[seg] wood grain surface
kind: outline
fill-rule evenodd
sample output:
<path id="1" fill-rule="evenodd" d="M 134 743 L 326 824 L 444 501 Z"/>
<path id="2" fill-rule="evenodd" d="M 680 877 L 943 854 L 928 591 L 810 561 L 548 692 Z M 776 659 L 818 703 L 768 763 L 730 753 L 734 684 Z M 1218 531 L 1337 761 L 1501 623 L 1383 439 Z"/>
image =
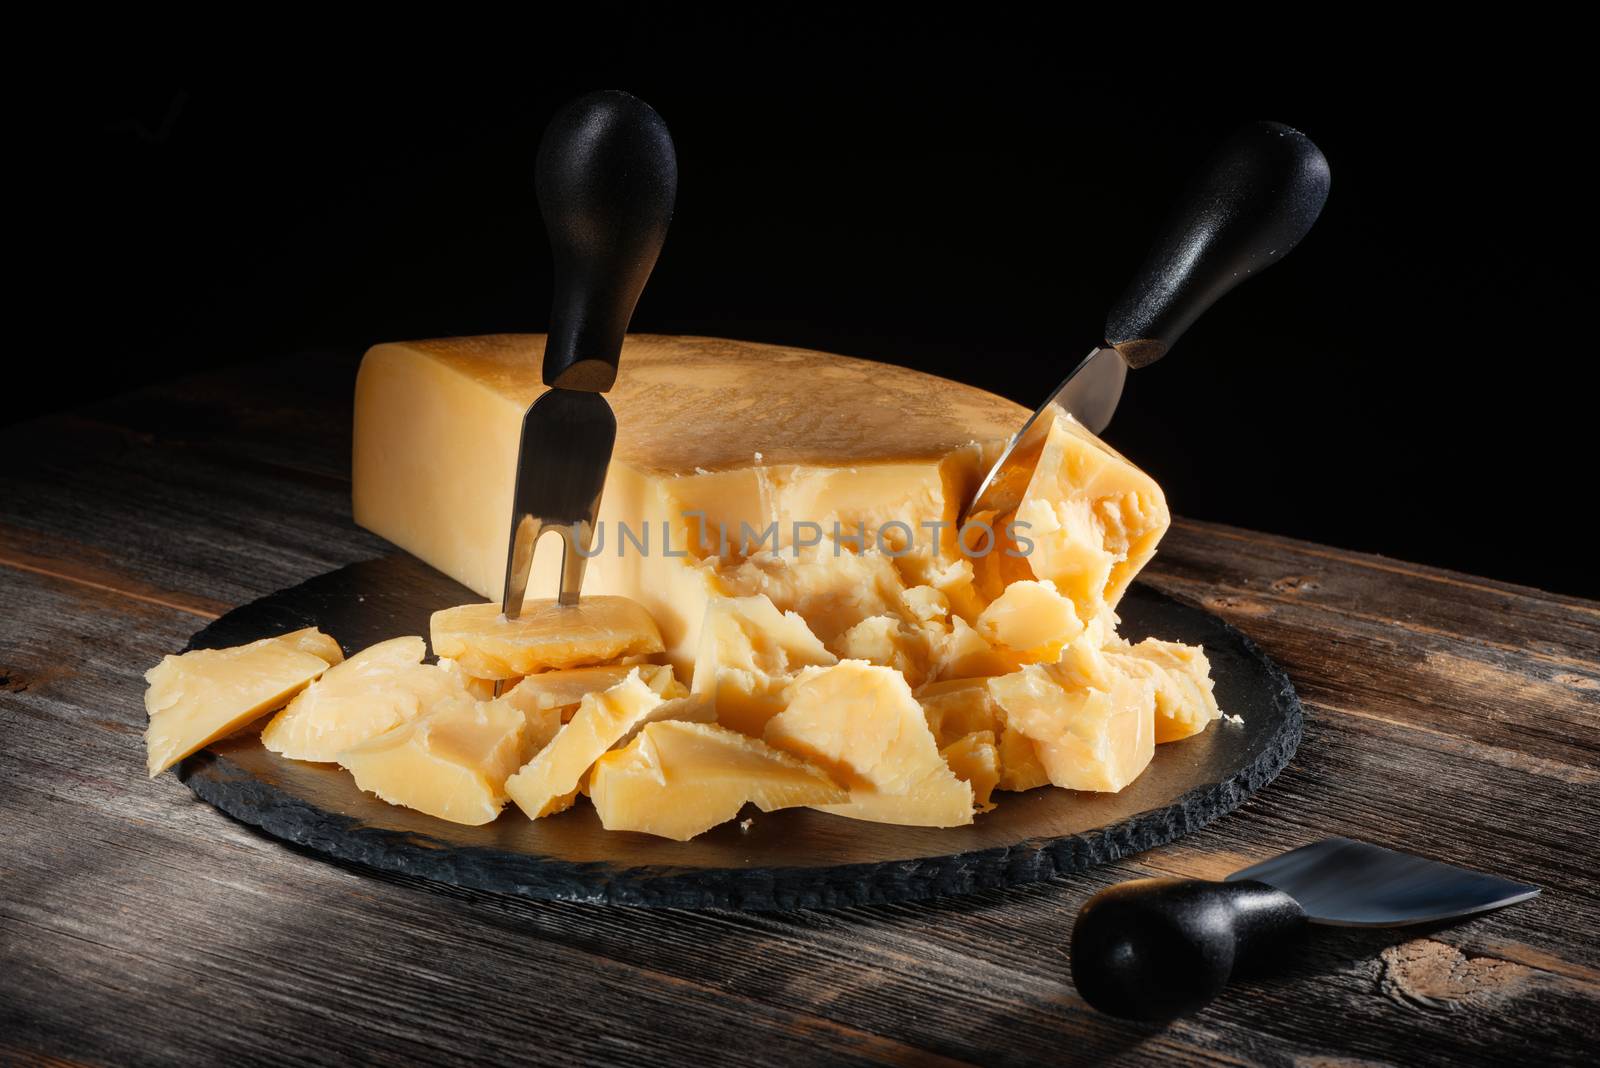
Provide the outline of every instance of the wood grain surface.
<path id="1" fill-rule="evenodd" d="M 1294 678 L 1307 707 L 1306 738 L 1287 772 L 1233 815 L 1183 841 L 1071 879 L 926 903 L 778 914 L 622 910 L 463 891 L 322 861 L 226 819 L 168 775 L 149 783 L 142 772 L 142 672 L 209 619 L 242 602 L 388 548 L 349 521 L 349 403 L 353 361 L 323 355 L 232 369 L 3 431 L 0 479 L 0 1062 L 57 1064 L 552 1063 L 1212 1063 L 1268 1065 L 1590 1063 L 1600 1035 L 1600 903 L 1600 604 L 1215 524 L 1178 521 L 1146 575 L 1156 587 L 1214 610 L 1255 638 Z M 1535 901 L 1462 924 L 1402 932 L 1318 931 L 1288 972 L 1238 982 L 1204 1012 L 1166 1027 L 1124 1024 L 1088 1010 L 1071 986 L 1065 942 L 1077 906 L 1098 887 L 1151 873 L 1213 876 L 1329 834 L 1344 834 L 1533 882 L 1546 889 Z"/>

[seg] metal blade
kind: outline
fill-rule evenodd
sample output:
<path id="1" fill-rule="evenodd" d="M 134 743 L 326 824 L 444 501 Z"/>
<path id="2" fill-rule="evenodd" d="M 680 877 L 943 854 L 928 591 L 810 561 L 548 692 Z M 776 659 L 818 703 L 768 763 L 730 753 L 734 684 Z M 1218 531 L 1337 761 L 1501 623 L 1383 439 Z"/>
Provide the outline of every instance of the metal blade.
<path id="1" fill-rule="evenodd" d="M 502 605 L 506 618 L 517 618 L 522 606 L 536 542 L 545 529 L 559 530 L 564 541 L 560 604 L 577 604 L 588 551 L 592 544 L 598 510 L 616 434 L 616 417 L 600 393 L 553 388 L 535 400 L 524 416 L 519 449 Z"/>
<path id="2" fill-rule="evenodd" d="M 1294 897 L 1314 924 L 1355 927 L 1398 927 L 1462 917 L 1523 901 L 1540 893 L 1539 888 L 1345 838 L 1332 838 L 1292 851 L 1228 876 L 1228 881 L 1255 880 L 1269 884 Z"/>
<path id="3" fill-rule="evenodd" d="M 962 518 L 988 510 L 1004 513 L 1019 503 L 1044 444 L 1055 412 L 1065 412 L 1095 434 L 1101 433 L 1109 423 L 1120 399 L 1127 373 L 1127 363 L 1114 348 L 1102 347 L 1092 350 L 1023 425 L 1011 440 L 983 481 Z"/>

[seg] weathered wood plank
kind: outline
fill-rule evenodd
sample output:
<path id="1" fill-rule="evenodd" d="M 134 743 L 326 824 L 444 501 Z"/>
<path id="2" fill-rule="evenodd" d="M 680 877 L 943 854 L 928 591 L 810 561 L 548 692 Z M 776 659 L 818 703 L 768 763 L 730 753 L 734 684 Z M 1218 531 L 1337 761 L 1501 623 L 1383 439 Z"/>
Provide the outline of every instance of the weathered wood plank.
<path id="1" fill-rule="evenodd" d="M 1347 1062 L 1500 1063 L 1509 1049 L 1526 1059 L 1580 1064 L 1600 1036 L 1600 894 L 1591 869 L 1600 826 L 1600 605 L 1212 524 L 1179 523 L 1149 574 L 1158 586 L 1226 615 L 1281 660 L 1308 699 L 1308 738 L 1286 774 L 1234 816 L 1174 845 L 1068 881 L 921 904 L 782 915 L 644 912 L 534 902 L 419 883 L 326 862 L 264 838 L 196 801 L 170 776 L 146 783 L 141 772 L 142 671 L 220 609 L 386 548 L 348 521 L 348 401 L 352 361 L 301 359 L 158 387 L 75 416 L 9 429 L 0 441 L 39 462 L 0 473 L 0 1055 L 0 1059 L 122 1064 L 404 1060 L 598 1062 L 651 1058 L 725 1062 L 1267 1064 Z M 1206 1011 L 1166 1028 L 1131 1026 L 1092 1013 L 1074 994 L 1064 945 L 1076 907 L 1097 888 L 1144 872 L 1219 876 L 1261 857 L 1331 833 L 1349 834 L 1526 879 L 1547 888 L 1536 901 L 1467 923 L 1416 932 L 1319 932 L 1287 973 L 1241 981 Z"/>
<path id="2" fill-rule="evenodd" d="M 1568 933 L 1600 921 L 1600 904 L 1561 832 L 1534 839 L 1517 874 L 1550 887 L 1545 899 L 1424 938 L 1329 936 L 1288 976 L 1242 984 L 1206 1013 L 1163 1031 L 1134 1028 L 1092 1014 L 1072 993 L 1063 945 L 1074 909 L 1092 889 L 1146 870 L 1214 874 L 1321 833 L 1340 832 L 1423 848 L 1450 860 L 1482 862 L 1481 841 L 1521 833 L 1518 797 L 1541 795 L 1534 817 L 1581 839 L 1596 832 L 1592 791 L 1521 768 L 1483 776 L 1471 756 L 1440 748 L 1438 734 L 1395 727 L 1369 742 L 1370 724 L 1321 715 L 1295 767 L 1241 814 L 1178 846 L 1072 882 L 920 905 L 781 916 L 635 912 L 546 904 L 420 885 L 337 866 L 273 844 L 195 802 L 169 777 L 148 785 L 139 780 L 139 668 L 193 626 L 192 617 L 152 603 L 106 612 L 107 595 L 64 582 L 0 572 L 0 596 L 27 609 L 26 627 L 40 635 L 17 664 L 20 676 L 40 680 L 7 697 L 0 781 L 22 784 L 2 801 L 22 864 L 6 867 L 5 926 L 25 932 L 0 965 L 39 991 L 68 987 L 108 1023 L 73 1054 L 120 1063 L 162 1047 L 178 1060 L 202 1060 L 222 1043 L 245 1043 L 264 1034 L 315 1035 L 337 1023 L 353 1038 L 318 1045 L 324 1054 L 359 1056 L 362 1048 L 448 1061 L 456 1057 L 471 995 L 487 998 L 483 1017 L 497 1021 L 474 1047 L 485 1056 L 510 1056 L 514 1034 L 538 1023 L 560 1034 L 546 1050 L 556 1059 L 610 1058 L 648 1047 L 705 1057 L 716 1045 L 649 1029 L 694 1012 L 694 1035 L 749 1033 L 757 1053 L 874 1060 L 925 1059 L 929 1055 L 984 1062 L 1060 1059 L 1063 1049 L 1100 1059 L 1276 1062 L 1309 1055 L 1384 1056 L 1426 1040 L 1440 1059 L 1469 1060 L 1506 1035 L 1557 1057 L 1600 998 L 1594 947 L 1568 945 Z M 528 1003 L 480 993 L 469 978 L 482 968 L 519 990 L 556 988 L 609 1022 L 597 1037 L 585 1012 L 529 1014 Z M 1422 793 L 1396 798 L 1392 786 L 1421 764 L 1452 780 L 1479 775 L 1483 797 L 1442 811 Z M 158 1027 L 145 1009 L 199 984 L 209 990 Z M 87 654 L 83 670 L 51 676 L 41 666 L 73 644 Z M 139 990 L 88 978 L 109 961 L 142 978 Z M 345 988 L 357 976 L 384 992 L 364 1001 Z M 1395 823 L 1431 825 L 1423 837 L 1395 837 Z M 50 1001 L 23 1005 L 27 1021 L 61 1008 Z M 291 1041 L 280 1048 L 285 1060 L 315 1052 Z M 162 1026 L 185 1034 L 154 1048 Z M 431 962 L 421 975 L 397 960 Z M 1340 1019 L 1368 1020 L 1350 1035 Z M 381 1010 L 405 1007 L 403 1024 Z"/>

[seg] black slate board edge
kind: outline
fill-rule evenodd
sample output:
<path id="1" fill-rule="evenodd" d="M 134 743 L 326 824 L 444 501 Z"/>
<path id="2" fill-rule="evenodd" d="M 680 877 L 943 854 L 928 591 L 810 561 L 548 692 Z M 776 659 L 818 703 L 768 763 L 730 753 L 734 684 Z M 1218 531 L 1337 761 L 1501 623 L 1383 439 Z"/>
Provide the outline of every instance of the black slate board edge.
<path id="1" fill-rule="evenodd" d="M 1167 805 L 1093 832 L 933 858 L 828 867 L 725 870 L 613 867 L 457 845 L 419 835 L 369 826 L 354 818 L 328 812 L 250 774 L 216 753 L 202 750 L 179 765 L 178 776 L 195 795 L 231 817 L 272 836 L 359 865 L 476 889 L 538 899 L 661 908 L 718 908 L 763 911 L 832 908 L 954 895 L 1070 875 L 1169 843 L 1229 813 L 1280 773 L 1296 751 L 1303 733 L 1304 710 L 1288 675 L 1249 638 L 1226 621 L 1211 619 L 1256 660 L 1275 685 L 1274 706 L 1283 719 L 1272 744 L 1227 779 L 1191 790 Z"/>

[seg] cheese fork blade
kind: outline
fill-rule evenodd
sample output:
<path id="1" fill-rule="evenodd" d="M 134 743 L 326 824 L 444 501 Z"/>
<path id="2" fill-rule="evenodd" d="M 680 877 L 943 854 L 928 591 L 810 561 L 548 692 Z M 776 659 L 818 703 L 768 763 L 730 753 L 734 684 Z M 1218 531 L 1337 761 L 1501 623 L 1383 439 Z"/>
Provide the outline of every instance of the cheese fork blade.
<path id="1" fill-rule="evenodd" d="M 962 517 L 988 511 L 1003 513 L 1017 507 L 1057 412 L 1066 413 L 1097 435 L 1107 427 L 1119 401 L 1128 369 L 1146 367 L 1164 356 L 1193 322 L 1240 281 L 1280 260 L 1309 232 L 1327 198 L 1330 182 L 1327 160 L 1303 133 L 1277 123 L 1259 122 L 1242 127 L 1214 153 L 1189 184 L 1136 274 L 1106 316 L 1103 345 L 1092 351 L 1021 428 L 988 473 Z"/>
<path id="2" fill-rule="evenodd" d="M 602 394 L 554 387 L 535 400 L 524 415 L 517 465 L 502 608 L 507 619 L 517 619 L 522 607 L 536 544 L 542 533 L 555 529 L 563 540 L 559 604 L 578 604 L 587 559 L 593 540 L 604 483 L 616 437 L 616 417 Z"/>
<path id="3" fill-rule="evenodd" d="M 975 514 L 989 510 L 1003 512 L 1015 507 L 1026 488 L 1055 419 L 1062 416 L 1073 418 L 1098 436 L 1110 422 L 1120 399 L 1127 376 L 1128 363 L 1114 347 L 1102 346 L 1092 350 L 1011 438 L 979 487 L 967 514 Z"/>

